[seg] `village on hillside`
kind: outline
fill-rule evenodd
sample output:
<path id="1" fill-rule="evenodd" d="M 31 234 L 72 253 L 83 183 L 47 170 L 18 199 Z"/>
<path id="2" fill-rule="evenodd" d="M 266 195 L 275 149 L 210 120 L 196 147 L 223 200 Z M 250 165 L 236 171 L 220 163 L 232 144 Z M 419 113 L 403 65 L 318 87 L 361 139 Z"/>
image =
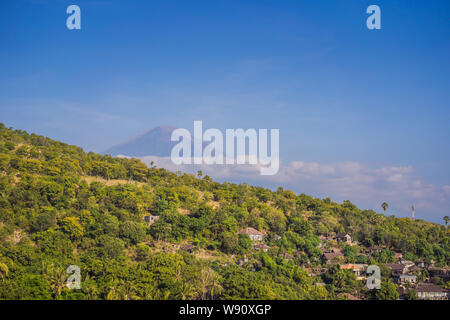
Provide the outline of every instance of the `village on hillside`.
<path id="1" fill-rule="evenodd" d="M 299 251 L 294 253 L 280 252 L 277 242 L 283 238 L 277 234 L 266 234 L 248 226 L 237 233 L 248 235 L 253 244 L 254 252 L 261 251 L 277 257 L 287 262 L 298 263 L 313 277 L 317 279 L 316 285 L 325 287 L 325 283 L 320 280 L 325 273 L 333 266 L 338 266 L 342 269 L 352 272 L 357 280 L 365 284 L 370 274 L 367 274 L 369 263 L 349 263 L 343 248 L 354 247 L 359 251 L 357 259 L 368 261 L 380 255 L 387 247 L 375 245 L 366 247 L 353 240 L 350 234 L 346 233 L 333 235 L 321 235 L 319 247 L 322 253 L 321 260 L 313 263 L 310 261 L 306 262 L 302 259 L 303 253 Z M 399 300 L 403 300 L 407 294 L 413 292 L 417 299 L 426 300 L 450 300 L 450 290 L 444 288 L 440 285 L 450 281 L 450 270 L 449 266 L 441 267 L 435 266 L 434 261 L 425 261 L 421 259 L 414 261 L 404 260 L 402 252 L 395 252 L 395 262 L 379 264 L 386 271 L 382 273 L 383 280 L 390 280 L 396 284 L 399 296 Z M 243 268 L 248 267 L 252 262 L 250 257 L 244 255 L 243 257 L 236 259 L 236 264 Z M 183 246 L 176 246 L 176 248 L 193 254 L 197 249 L 191 243 Z M 345 299 L 360 300 L 364 298 L 354 294 L 346 293 L 339 295 Z M 158 216 L 146 216 L 144 220 L 151 224 L 158 219 Z M 255 271 L 255 267 L 261 267 L 261 261 L 249 269 Z"/>
<path id="2" fill-rule="evenodd" d="M 395 262 L 383 264 L 390 272 L 390 276 L 394 283 L 398 286 L 399 298 L 402 299 L 409 290 L 415 291 L 419 299 L 440 300 L 448 300 L 450 296 L 450 290 L 443 288 L 435 283 L 450 281 L 450 267 L 436 267 L 433 261 L 427 262 L 421 259 L 414 261 L 404 260 L 401 252 L 395 252 Z M 339 234 L 332 236 L 320 236 L 321 241 L 320 246 L 322 253 L 322 267 L 317 267 L 312 269 L 311 275 L 319 276 L 325 273 L 330 266 L 338 264 L 344 270 L 351 270 L 358 281 L 367 281 L 368 275 L 367 273 L 368 263 L 347 263 L 341 245 L 358 246 L 359 244 L 353 241 L 351 235 L 347 234 Z M 249 235 L 253 242 L 259 242 L 254 245 L 255 250 L 262 250 L 267 252 L 272 248 L 263 242 L 264 234 L 252 228 L 247 228 L 240 231 Z M 369 247 L 363 247 L 363 251 L 358 255 L 368 259 L 382 252 L 385 247 L 373 245 Z M 291 260 L 302 253 L 297 251 L 293 256 L 288 253 L 282 253 L 281 257 L 286 260 Z M 272 237 L 275 242 L 281 238 L 278 234 Z M 346 295 L 349 299 L 359 299 L 358 297 Z M 245 264 L 246 260 L 241 260 L 240 265 Z"/>

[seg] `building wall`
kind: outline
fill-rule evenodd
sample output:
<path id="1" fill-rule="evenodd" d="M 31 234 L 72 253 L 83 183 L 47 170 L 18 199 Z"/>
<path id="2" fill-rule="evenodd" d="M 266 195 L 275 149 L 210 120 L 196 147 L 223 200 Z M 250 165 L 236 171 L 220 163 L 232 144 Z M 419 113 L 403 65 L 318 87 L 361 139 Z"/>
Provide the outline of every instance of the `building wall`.
<path id="1" fill-rule="evenodd" d="M 262 241 L 262 236 L 260 235 L 249 235 L 250 239 L 254 241 Z"/>

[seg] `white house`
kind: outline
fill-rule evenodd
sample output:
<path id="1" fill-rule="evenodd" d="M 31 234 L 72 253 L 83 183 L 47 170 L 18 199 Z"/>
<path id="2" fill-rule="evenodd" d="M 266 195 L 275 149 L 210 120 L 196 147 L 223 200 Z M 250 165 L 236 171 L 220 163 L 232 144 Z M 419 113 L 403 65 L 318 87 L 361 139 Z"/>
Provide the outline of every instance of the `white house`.
<path id="1" fill-rule="evenodd" d="M 243 229 L 237 233 L 239 234 L 245 234 L 249 235 L 250 239 L 253 241 L 262 241 L 264 236 L 263 233 L 262 233 L 255 229 L 250 227 Z"/>
<path id="2" fill-rule="evenodd" d="M 418 284 L 416 288 L 415 289 L 417 293 L 419 299 L 434 300 L 444 300 L 448 299 L 447 292 L 446 290 L 433 283 L 421 283 L 423 284 Z"/>

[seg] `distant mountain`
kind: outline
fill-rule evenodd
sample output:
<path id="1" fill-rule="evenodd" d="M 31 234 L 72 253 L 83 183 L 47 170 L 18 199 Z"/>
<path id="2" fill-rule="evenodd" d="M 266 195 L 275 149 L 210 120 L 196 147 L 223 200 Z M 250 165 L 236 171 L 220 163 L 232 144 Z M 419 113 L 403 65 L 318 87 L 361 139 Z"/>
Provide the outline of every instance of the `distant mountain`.
<path id="1" fill-rule="evenodd" d="M 103 154 L 110 154 L 114 156 L 123 155 L 133 157 L 140 157 L 152 155 L 152 156 L 169 157 L 171 153 L 171 150 L 176 143 L 171 141 L 171 135 L 175 128 L 168 126 L 158 126 L 143 133 L 129 140 L 108 149 Z"/>

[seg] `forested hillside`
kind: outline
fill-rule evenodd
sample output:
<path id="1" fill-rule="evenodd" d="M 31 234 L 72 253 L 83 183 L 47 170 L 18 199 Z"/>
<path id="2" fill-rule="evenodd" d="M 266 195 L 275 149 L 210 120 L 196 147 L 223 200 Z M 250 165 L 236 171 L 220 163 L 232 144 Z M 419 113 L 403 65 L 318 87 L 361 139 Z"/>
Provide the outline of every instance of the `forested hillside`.
<path id="1" fill-rule="evenodd" d="M 436 267 L 446 267 L 450 259 L 449 231 L 442 225 L 405 218 L 387 217 L 370 210 L 360 210 L 349 201 L 339 204 L 327 199 L 318 199 L 279 188 L 276 192 L 260 187 L 215 182 L 208 176 L 174 173 L 155 167 L 149 168 L 137 159 L 125 159 L 85 152 L 80 148 L 22 131 L 9 129 L 0 123 L 0 299 L 338 299 L 354 296 L 361 298 L 389 299 L 398 297 L 397 288 L 384 264 L 395 262 L 400 252 L 404 260 L 421 261 Z M 382 266 L 383 281 L 381 290 L 369 291 L 351 270 L 340 268 L 345 263 L 374 264 Z M 81 289 L 68 290 L 66 268 L 71 265 L 79 265 L 82 277 Z M 256 243 L 242 230 L 248 226 L 262 233 L 263 241 Z M 324 252 L 338 248 L 342 254 L 338 263 L 327 261 Z M 351 234 L 352 243 L 335 240 L 337 234 Z M 430 276 L 423 269 L 417 276 L 424 281 Z M 449 284 L 439 279 L 435 283 L 444 288 Z"/>

